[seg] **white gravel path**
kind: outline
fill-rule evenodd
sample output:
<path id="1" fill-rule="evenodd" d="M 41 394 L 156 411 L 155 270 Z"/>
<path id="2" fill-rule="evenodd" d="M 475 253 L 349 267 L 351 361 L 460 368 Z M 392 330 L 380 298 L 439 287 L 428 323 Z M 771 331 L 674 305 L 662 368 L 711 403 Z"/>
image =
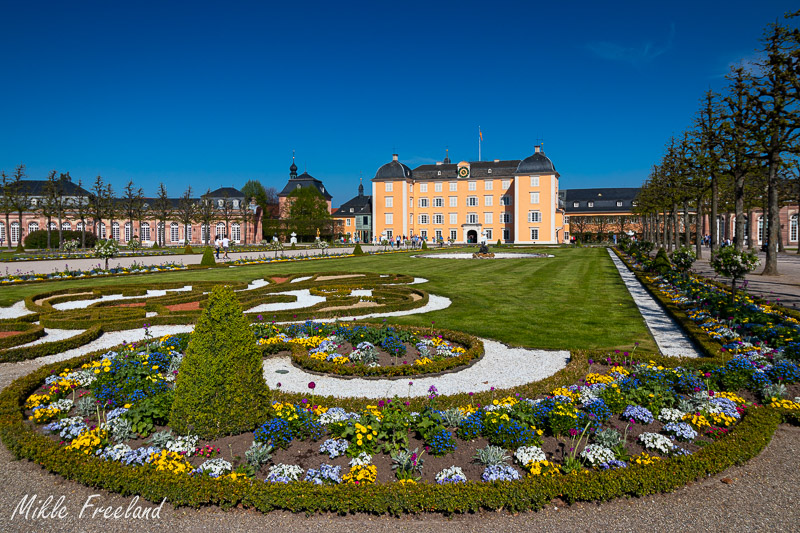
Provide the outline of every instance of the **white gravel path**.
<path id="1" fill-rule="evenodd" d="M 345 379 L 328 376 L 313 375 L 293 366 L 289 357 L 267 358 L 264 363 L 264 377 L 269 387 L 276 388 L 279 382 L 282 391 L 310 394 L 309 383 L 315 382 L 314 394 L 339 397 L 359 397 L 374 398 L 427 396 L 430 385 L 435 386 L 439 394 L 448 395 L 463 392 L 481 392 L 496 388 L 508 388 L 544 379 L 566 366 L 570 358 L 570 351 L 552 351 L 511 348 L 501 343 L 484 338 L 485 356 L 472 366 L 464 370 L 435 377 L 386 380 Z"/>
<path id="2" fill-rule="evenodd" d="M 304 276 L 306 277 L 302 277 L 296 278 L 290 281 L 290 283 L 297 283 L 308 280 L 312 278 L 312 276 Z"/>
<path id="3" fill-rule="evenodd" d="M 309 307 L 326 301 L 326 297 L 311 295 L 309 289 L 304 289 L 274 293 L 270 295 L 288 295 L 297 297 L 295 302 L 282 302 L 262 304 L 247 310 L 246 313 L 260 313 L 274 311 L 279 311 Z"/>
<path id="4" fill-rule="evenodd" d="M 52 306 L 55 310 L 61 310 L 84 309 L 95 303 L 107 301 L 125 300 L 129 299 L 148 298 L 152 298 L 164 296 L 169 292 L 187 292 L 192 290 L 192 286 L 188 285 L 180 288 L 160 290 L 147 290 L 144 295 L 132 296 L 125 296 L 118 294 L 105 295 L 99 298 L 88 300 L 77 300 L 58 303 Z"/>
<path id="5" fill-rule="evenodd" d="M 53 329 L 45 328 L 45 335 L 31 342 L 14 347 L 14 349 L 28 347 L 50 342 L 53 342 L 70 338 L 84 332 L 86 330 L 75 330 Z"/>
<path id="6" fill-rule="evenodd" d="M 608 252 L 638 308 L 653 336 L 662 354 L 667 356 L 700 357 L 701 355 L 694 346 L 690 339 L 679 326 L 652 297 L 634 275 L 609 247 Z"/>
<path id="7" fill-rule="evenodd" d="M 0 307 L 0 319 L 18 318 L 27 315 L 34 313 L 26 308 L 24 300 L 20 300 L 22 301 L 17 302 L 11 306 L 7 307 Z"/>
<path id="8" fill-rule="evenodd" d="M 252 281 L 251 281 L 247 287 L 243 289 L 240 289 L 234 292 L 240 292 L 245 291 L 252 290 L 263 287 L 269 285 L 269 282 L 263 279 L 257 279 Z"/>

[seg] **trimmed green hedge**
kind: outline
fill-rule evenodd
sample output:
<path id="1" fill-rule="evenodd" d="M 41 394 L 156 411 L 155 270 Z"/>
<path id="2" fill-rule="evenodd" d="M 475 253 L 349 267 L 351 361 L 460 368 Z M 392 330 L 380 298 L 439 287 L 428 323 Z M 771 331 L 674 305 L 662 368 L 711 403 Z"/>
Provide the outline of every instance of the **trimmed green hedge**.
<path id="1" fill-rule="evenodd" d="M 0 337 L 0 350 L 28 343 L 33 341 L 45 335 L 43 326 L 20 321 L 18 322 L 12 322 L 0 323 L 0 331 L 7 332 L 18 332 L 16 334 L 4 337 Z"/>
<path id="2" fill-rule="evenodd" d="M 342 376 L 373 377 L 387 378 L 407 376 L 423 376 L 448 371 L 461 366 L 473 364 L 484 355 L 484 349 L 482 341 L 476 337 L 461 332 L 449 330 L 435 330 L 446 340 L 451 341 L 466 347 L 466 352 L 458 357 L 448 358 L 422 366 L 406 365 L 382 367 L 352 366 L 337 365 L 331 362 L 313 359 L 308 356 L 308 351 L 305 347 L 294 344 L 289 344 L 285 347 L 291 350 L 291 359 L 296 365 L 309 371 Z M 423 336 L 426 332 L 421 328 L 408 326 L 392 325 L 396 329 L 410 331 Z M 353 325 L 381 327 L 377 324 L 361 323 L 352 323 Z"/>
<path id="3" fill-rule="evenodd" d="M 104 331 L 102 326 L 96 325 L 75 336 L 57 341 L 48 342 L 28 347 L 12 348 L 4 350 L 0 350 L 0 363 L 21 361 L 61 353 L 68 350 L 80 347 L 100 337 Z"/>
<path id="4" fill-rule="evenodd" d="M 34 461 L 49 471 L 92 487 L 100 488 L 125 495 L 137 494 L 153 503 L 165 498 L 176 506 L 220 505 L 223 509 L 240 505 L 264 512 L 281 509 L 296 512 L 335 512 L 341 514 L 360 512 L 398 515 L 404 513 L 438 512 L 447 514 L 501 509 L 513 512 L 539 509 L 558 496 L 567 502 L 584 501 L 602 501 L 625 496 L 638 496 L 671 491 L 688 483 L 745 462 L 760 453 L 769 442 L 782 417 L 796 423 L 799 415 L 765 407 L 751 407 L 726 438 L 713 442 L 691 456 L 663 459 L 652 465 L 644 466 L 633 465 L 625 469 L 548 477 L 527 477 L 521 481 L 487 483 L 475 482 L 447 485 L 424 484 L 405 486 L 399 483 L 364 485 L 315 486 L 308 483 L 273 484 L 256 481 L 217 480 L 156 471 L 152 466 L 130 467 L 64 449 L 54 440 L 42 435 L 25 424 L 22 405 L 50 373 L 77 367 L 101 354 L 97 353 L 45 366 L 27 376 L 18 379 L 0 393 L 0 438 L 14 456 Z M 550 380 L 550 386 L 570 384 L 574 374 L 565 368 Z M 587 357 L 574 355 L 582 361 L 571 370 L 587 369 Z M 502 395 L 512 393 L 515 389 L 495 392 Z M 360 399 L 362 404 L 373 400 Z"/>

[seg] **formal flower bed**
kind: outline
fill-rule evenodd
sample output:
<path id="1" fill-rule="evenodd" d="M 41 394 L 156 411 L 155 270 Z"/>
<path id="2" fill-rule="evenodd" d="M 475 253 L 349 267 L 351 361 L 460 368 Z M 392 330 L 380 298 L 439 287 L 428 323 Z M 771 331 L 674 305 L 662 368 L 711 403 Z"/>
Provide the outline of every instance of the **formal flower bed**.
<path id="1" fill-rule="evenodd" d="M 799 369 L 793 362 L 765 358 L 761 353 L 739 354 L 724 366 L 699 370 L 663 367 L 653 363 L 611 365 L 594 362 L 581 382 L 552 389 L 549 394 L 534 398 L 510 395 L 448 408 L 432 386 L 427 399 L 414 405 L 397 396 L 353 410 L 313 398 L 273 397 L 264 419 L 253 432 L 205 442 L 195 435 L 178 435 L 164 425 L 170 411 L 173 384 L 180 371 L 189 336 L 184 335 L 120 347 L 82 365 L 52 374 L 23 400 L 28 429 L 48 436 L 66 457 L 85 456 L 102 472 L 111 463 L 196 478 L 226 479 L 245 484 L 259 483 L 276 484 L 302 482 L 318 485 L 365 485 L 398 481 L 404 484 L 466 484 L 581 475 L 651 465 L 692 455 L 731 434 L 760 402 L 788 411 L 800 411 Z"/>
<path id="2" fill-rule="evenodd" d="M 436 331 L 432 328 L 424 329 L 349 323 L 324 323 L 309 321 L 302 324 L 282 325 L 259 323 L 254 326 L 259 345 L 271 351 L 290 348 L 293 361 L 299 366 L 313 371 L 343 375 L 376 376 L 413 376 L 456 369 L 476 360 L 483 354 L 482 344 L 477 338 L 455 332 Z"/>
<path id="3" fill-rule="evenodd" d="M 700 332 L 707 339 L 698 339 L 702 342 L 709 340 L 719 344 L 721 352 L 729 355 L 746 352 L 761 352 L 765 354 L 780 354 L 792 360 L 800 360 L 800 321 L 778 306 L 755 299 L 742 290 L 733 293 L 728 289 L 707 279 L 687 273 L 668 270 L 662 274 L 640 273 L 640 278 L 664 301 L 680 310 L 698 328 L 694 332 Z M 628 256 L 630 266 L 639 269 L 643 268 L 643 263 Z"/>
<path id="4" fill-rule="evenodd" d="M 182 264 L 171 262 L 167 262 L 157 265 L 133 265 L 129 267 L 119 267 L 106 269 L 99 267 L 88 270 L 76 269 L 78 270 L 72 270 L 67 267 L 62 271 L 58 271 L 51 273 L 26 273 L 18 272 L 14 274 L 8 274 L 0 277 L 0 284 L 5 284 L 25 282 L 61 280 L 118 275 L 139 274 L 185 270 L 188 268 Z"/>

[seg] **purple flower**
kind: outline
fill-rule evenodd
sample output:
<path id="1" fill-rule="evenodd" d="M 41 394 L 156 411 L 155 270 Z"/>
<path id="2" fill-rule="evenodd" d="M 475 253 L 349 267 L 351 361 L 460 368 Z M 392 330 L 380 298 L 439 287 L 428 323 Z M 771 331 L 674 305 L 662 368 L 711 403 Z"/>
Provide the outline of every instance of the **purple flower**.
<path id="1" fill-rule="evenodd" d="M 315 381 L 314 383 L 313 381 L 309 383 L 308 386 L 309 389 L 314 390 L 316 386 Z"/>

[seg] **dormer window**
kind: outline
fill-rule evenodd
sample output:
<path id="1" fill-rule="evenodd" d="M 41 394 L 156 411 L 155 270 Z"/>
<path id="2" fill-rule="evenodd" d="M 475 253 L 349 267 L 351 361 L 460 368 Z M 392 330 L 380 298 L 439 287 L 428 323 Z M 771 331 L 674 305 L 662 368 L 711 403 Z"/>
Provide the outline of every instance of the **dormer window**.
<path id="1" fill-rule="evenodd" d="M 492 169 L 488 169 L 487 172 L 488 174 L 492 174 Z"/>
<path id="2" fill-rule="evenodd" d="M 350 207 L 352 208 L 349 208 L 349 210 L 351 213 L 354 212 L 354 208 Z"/>
<path id="3" fill-rule="evenodd" d="M 594 207 L 594 203 L 593 201 L 589 201 L 588 203 L 588 207 L 592 208 Z"/>
<path id="4" fill-rule="evenodd" d="M 224 205 L 224 200 L 218 200 L 218 207 L 222 208 Z"/>
<path id="5" fill-rule="evenodd" d="M 321 187 L 321 192 L 324 193 L 325 193 L 325 191 L 324 187 Z"/>
<path id="6" fill-rule="evenodd" d="M 621 207 L 623 206 L 623 202 L 621 201 L 617 201 L 616 204 L 617 207 Z"/>
<path id="7" fill-rule="evenodd" d="M 579 206 L 579 202 L 573 202 L 573 206 L 574 208 L 578 208 Z"/>

